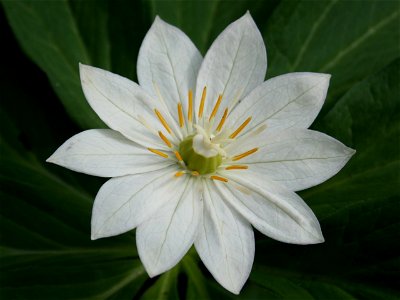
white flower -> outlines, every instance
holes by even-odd
[[[198,50],[184,33],[157,17],[142,44],[138,59],[137,69],[140,86],[130,80],[100,69],[80,64],[81,81],[86,98],[93,109],[111,129],[97,129],[85,131],[70,138],[50,157],[49,161],[76,171],[97,176],[114,177],[102,186],[95,200],[92,217],[92,239],[118,235],[135,228],[139,255],[149,275],[155,276],[168,270],[178,263],[193,244],[206,267],[220,284],[233,293],[239,293],[251,270],[255,250],[252,226],[267,236],[286,243],[303,244],[320,243],[324,241],[317,218],[303,200],[294,192],[319,184],[336,174],[346,163],[355,151],[325,134],[307,129],[316,117],[325,99],[330,76],[326,74],[308,73],[293,73],[276,77],[264,82],[267,64],[266,51],[262,37],[248,12],[225,29],[215,41],[203,60]]]

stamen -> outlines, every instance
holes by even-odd
[[[226,108],[222,117],[218,125],[216,130],[219,131],[221,130],[226,120],[228,111],[228,108]]]
[[[222,94],[220,94],[216,103],[209,118],[209,120],[210,122],[212,118],[214,118],[217,112],[223,97]]]
[[[183,114],[182,105],[181,103],[178,103],[178,110],[179,122],[179,126],[182,128],[184,124],[184,118]]]
[[[206,85],[203,89],[201,100],[200,106],[199,108],[198,117],[201,118],[203,114],[204,107],[206,96],[206,94],[207,90]]]
[[[157,109],[154,109],[155,112],[158,118],[166,130],[167,130],[171,135],[172,131],[164,118],[161,114]]]
[[[188,97],[189,104],[188,115],[188,122],[190,123],[192,122],[193,114],[193,97],[192,90],[189,90]]]
[[[228,182],[228,178],[227,180],[226,178],[215,175],[212,175],[210,178],[214,180],[216,180],[224,182]]]
[[[165,153],[155,149],[150,148],[146,148],[153,153],[165,158],[168,158],[168,155]]]
[[[241,170],[248,169],[248,166],[242,165],[232,165],[227,167],[226,166],[225,170]]]
[[[170,149],[172,146],[171,142],[170,142],[164,134],[160,131],[158,131],[158,133],[160,137],[165,143]]]
[[[191,175],[192,174],[194,176],[199,176],[199,172],[195,171],[192,171]]]
[[[239,128],[230,135],[229,138],[233,139],[234,138],[248,125],[252,118],[253,117],[250,117],[246,119],[239,127]]]
[[[177,177],[179,177],[185,174],[185,172],[183,171],[180,171],[176,172],[174,176]]]
[[[241,154],[237,155],[232,158],[233,161],[235,161],[239,160],[256,152],[257,150],[258,152],[258,148],[254,148]]]
[[[174,153],[176,157],[178,160],[179,161],[183,161],[183,160],[179,152],[178,151],[174,151]]]

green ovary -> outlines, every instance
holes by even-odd
[[[196,171],[202,175],[211,173],[215,172],[222,161],[222,157],[220,154],[210,157],[205,157],[195,152],[193,148],[193,136],[189,136],[180,143],[179,148],[179,152],[188,169],[192,171]]]

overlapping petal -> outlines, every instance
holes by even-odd
[[[122,135],[114,130],[106,129],[92,129],[80,133],[70,138],[61,146],[57,150],[47,161],[67,168],[79,172],[91,175],[105,177],[113,177],[147,172],[165,168],[166,166],[174,164],[174,161],[165,159],[150,152],[146,149],[127,139]]]
[[[265,175],[272,180],[287,187],[289,189],[295,191],[302,190],[314,186],[323,182],[335,175],[344,167],[355,151],[347,147],[337,140],[325,134],[315,131],[304,129],[291,129],[280,132],[276,134],[270,134],[267,129],[263,132],[246,139],[245,143],[236,143],[230,146],[229,150],[235,152],[231,154],[243,152],[253,148],[260,148],[257,152],[249,156],[242,159],[241,162],[247,165],[253,170]]]
[[[80,73],[83,90],[86,98],[91,106],[99,116],[110,128],[119,132],[129,139],[138,143],[145,147],[149,147],[162,149],[166,147],[157,136],[157,130],[163,130],[155,115],[154,111],[158,106],[156,102],[140,87],[135,83],[123,77],[101,69],[81,64],[80,65]]]
[[[144,39],[139,52],[137,67],[138,77],[140,85],[155,99],[159,99],[169,110],[171,114],[178,124],[177,105],[180,100],[184,108],[187,106],[188,91],[195,88],[195,83],[200,65],[202,61],[202,56],[190,39],[179,29],[166,23],[157,16],[155,21]]]
[[[318,220],[312,211],[302,199],[298,195],[274,182],[269,181],[265,176],[249,171],[239,170],[241,171],[226,171],[221,174],[229,179],[229,184],[215,183],[218,189],[225,199],[244,217],[256,228],[265,235],[282,242],[298,244],[311,244],[320,243],[324,241]]]
[[[290,73],[270,79],[266,81],[255,89],[237,105],[233,111],[229,115],[227,125],[229,127],[238,127],[247,117],[252,117],[252,120],[242,133],[244,134],[251,131],[262,124],[266,124],[269,132],[283,130],[289,128],[308,128],[316,118],[324,102],[329,84],[330,75],[317,73]]]
[[[197,80],[196,91],[196,107],[200,105],[201,95],[204,87],[207,86],[207,99],[205,105],[205,113],[210,114],[217,98],[219,94],[223,94],[223,98],[221,107],[227,107],[232,108],[238,100],[244,97],[258,85],[264,81],[267,65],[266,51],[262,36],[259,31],[250,14],[246,13],[245,15],[228,26],[216,39],[208,51],[201,66]],[[217,120],[221,115],[223,110],[221,108],[217,116]]]
[[[183,257],[192,245],[196,236],[200,218],[202,213],[201,191],[197,180],[190,178],[183,179],[179,178],[172,178],[184,187],[183,192],[173,191],[173,198],[164,206],[159,209],[153,216],[138,227],[136,233],[136,238],[139,256],[148,274],[152,277],[164,272],[175,266]]]
[[[177,166],[171,166],[161,170],[146,173],[113,178],[108,181],[102,186],[97,195],[94,204],[92,214],[92,239],[96,239],[120,234],[130,230],[147,220],[158,210],[164,205],[175,199],[177,195],[182,195],[184,188],[179,180],[174,180],[174,174],[177,170]]]
[[[238,294],[249,276],[253,263],[255,247],[254,242],[254,233],[249,223],[226,203],[213,183],[203,183],[204,187],[204,200],[203,218],[199,228],[198,236],[195,242],[196,249],[201,259],[207,268],[218,282],[225,288],[233,293]]]

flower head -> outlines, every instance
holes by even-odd
[[[92,239],[117,235],[135,228],[139,255],[149,275],[154,276],[166,271],[176,265],[193,244],[204,264],[219,283],[233,293],[238,293],[249,276],[255,252],[252,226],[267,236],[286,243],[311,244],[324,242],[318,220],[311,210],[295,192],[319,184],[336,174],[346,163],[355,151],[324,134],[307,129],[315,119],[326,97],[330,76],[326,74],[308,73],[293,73],[279,76],[264,82],[267,64],[266,52],[263,40],[251,16],[247,13],[224,30],[212,45],[203,60],[198,50],[184,33],[157,17],[144,40],[139,53],[137,69],[140,86],[130,80],[100,69],[80,64],[82,87],[89,103],[99,116],[111,129],[95,129],[76,134],[64,144],[47,160],[76,171],[97,176],[113,177],[102,186],[95,200],[92,217]]]

